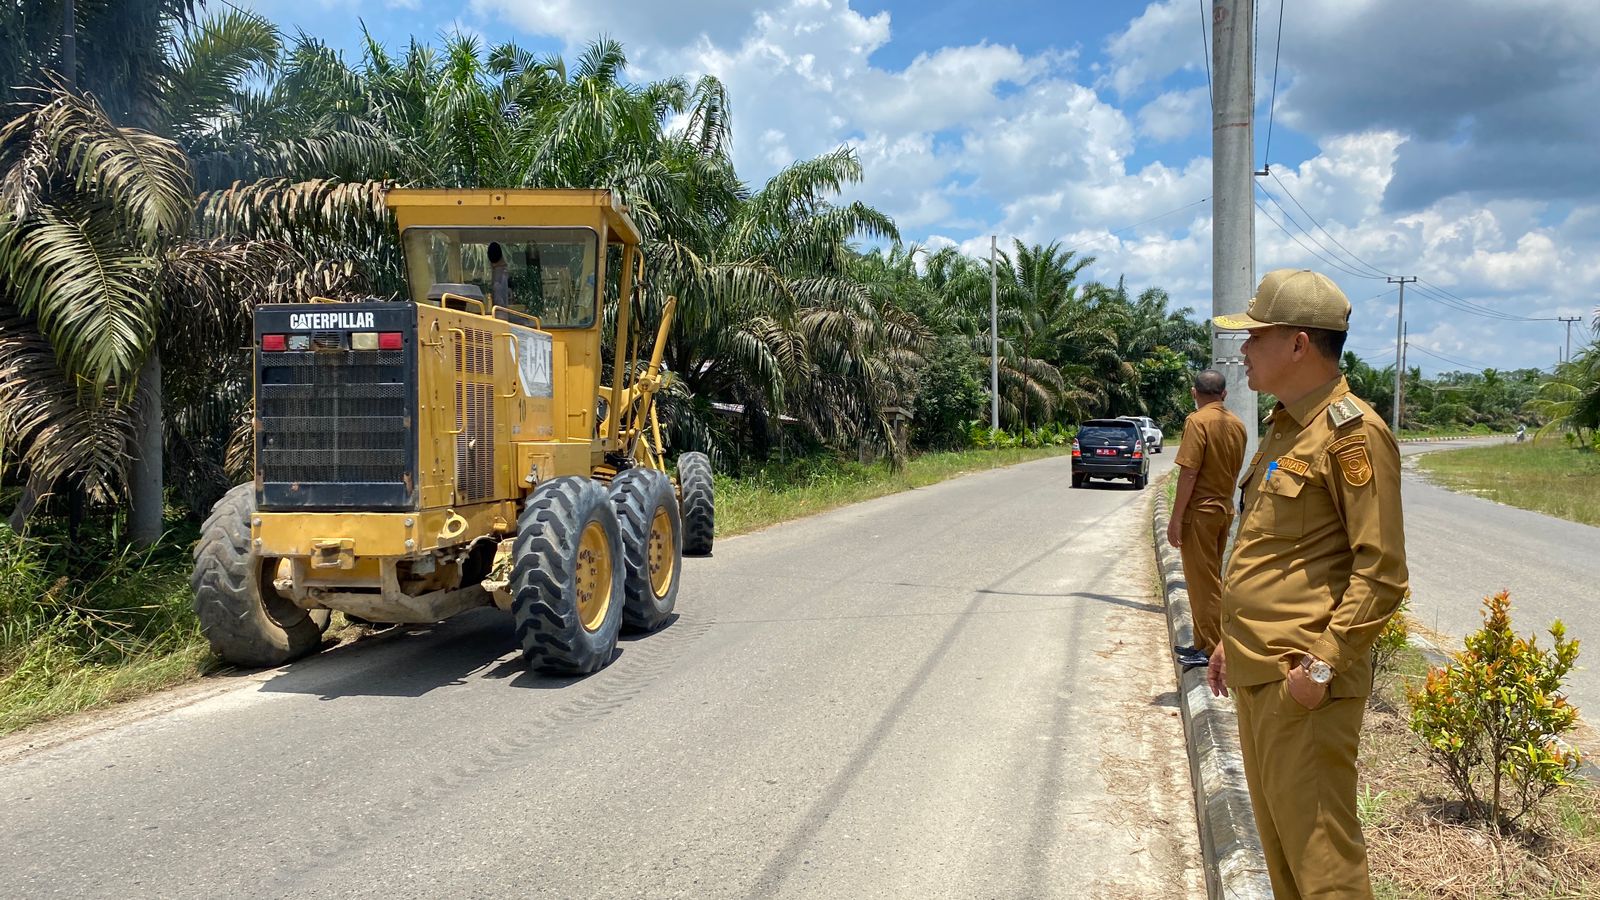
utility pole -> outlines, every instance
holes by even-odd
[[[991,430],[998,430],[999,426],[998,411],[999,407],[998,384],[998,337],[997,314],[997,270],[996,266],[997,248],[997,236],[992,234],[990,259],[991,277]]]
[[[1212,0],[1212,50],[1214,81],[1212,100],[1213,192],[1213,315],[1238,314],[1246,309],[1256,282],[1254,261],[1253,38],[1254,0]],[[1245,459],[1253,458],[1260,439],[1256,392],[1248,386],[1241,353],[1242,334],[1212,330],[1213,366],[1226,377],[1226,407],[1246,425],[1247,443]]]
[[[1403,376],[1400,382],[1401,389],[1396,398],[1396,425],[1395,438],[1399,438],[1399,425],[1402,424],[1404,392]],[[1408,328],[1403,323],[1402,340],[1401,344],[1402,350],[1400,358],[1400,369],[1403,374],[1406,368],[1409,345],[1408,340]]]
[[[1403,360],[1402,356],[1404,337],[1404,284],[1417,282],[1416,276],[1391,276],[1386,279],[1388,283],[1399,283],[1399,302],[1397,322],[1396,365],[1394,399],[1394,409],[1392,419],[1392,429],[1397,439],[1399,433],[1400,407],[1403,371]]]
[[[69,90],[76,90],[76,57],[75,34],[76,29],[75,18],[75,0],[65,0],[63,11],[62,64],[62,75]]]
[[[1572,324],[1581,321],[1581,317],[1559,317],[1558,320],[1566,324],[1566,347],[1564,361],[1571,362],[1571,332]]]

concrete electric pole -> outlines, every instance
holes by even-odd
[[[1254,248],[1253,53],[1253,0],[1212,0],[1212,49],[1214,80],[1212,102],[1213,136],[1213,316],[1244,312],[1255,288]],[[1213,330],[1212,351],[1214,367],[1226,377],[1227,390],[1226,407],[1245,423],[1247,436],[1246,460],[1253,457],[1259,442],[1260,419],[1255,391],[1248,386],[1240,349],[1243,334]]]
[[[1566,347],[1564,361],[1571,362],[1571,330],[1572,324],[1581,321],[1581,317],[1559,317],[1558,320],[1566,324]]]
[[[1399,283],[1399,299],[1397,329],[1395,387],[1394,394],[1394,407],[1391,424],[1394,435],[1398,438],[1399,434],[1401,391],[1402,393],[1404,326],[1404,284],[1417,282],[1416,276],[1387,277],[1388,283]]]
[[[75,0],[67,0],[63,8],[62,59],[62,74],[67,87],[71,90],[76,90],[76,79],[77,59],[75,37],[76,28],[75,13]]]
[[[1408,340],[1408,328],[1402,325],[1401,353],[1399,367],[1402,373],[1406,370],[1409,345]],[[1403,421],[1404,386],[1403,377],[1400,383],[1401,389],[1397,395],[1396,404],[1397,413],[1396,418],[1397,423],[1395,435],[1398,439],[1398,427]]]
[[[997,236],[992,235],[990,263],[991,273],[991,430],[998,430],[998,419],[999,399],[998,392],[998,337],[997,314],[997,271],[996,267],[997,245]]]

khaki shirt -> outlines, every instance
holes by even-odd
[[[1240,483],[1243,516],[1225,578],[1222,607],[1228,685],[1242,687],[1282,679],[1306,652],[1329,663],[1336,672],[1329,690],[1334,697],[1364,696],[1371,691],[1371,646],[1407,590],[1398,446],[1384,422],[1338,377],[1289,408],[1280,404],[1270,416],[1260,449]]]
[[[1185,511],[1209,510],[1231,513],[1235,481],[1243,463],[1247,440],[1244,424],[1219,401],[1203,406],[1187,417],[1175,462],[1177,466],[1197,470],[1197,480]]]

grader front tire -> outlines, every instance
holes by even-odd
[[[543,483],[530,495],[519,518],[510,584],[516,633],[530,668],[558,674],[589,674],[605,666],[614,654],[623,615],[624,600],[622,544],[617,518],[605,487],[587,478],[565,477]]]
[[[665,473],[653,469],[633,468],[621,473],[612,480],[611,496],[622,533],[624,580],[624,627],[631,630],[648,632],[658,629],[672,613],[679,587],[683,549],[682,519],[673,487]]]
[[[680,456],[677,465],[681,495],[681,515],[684,529],[683,554],[687,556],[709,556],[712,552],[715,528],[715,512],[712,471],[708,457],[700,452],[686,452]]]
[[[307,611],[278,593],[272,582],[279,560],[256,556],[251,547],[251,519],[254,513],[254,486],[248,483],[231,489],[214,507],[194,551],[195,565],[191,578],[195,609],[203,632],[217,656],[230,664],[252,667],[275,667],[318,649],[329,615],[327,610]]]

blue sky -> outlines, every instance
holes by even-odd
[[[358,57],[361,22],[390,47],[455,29],[571,56],[602,33],[623,41],[636,79],[711,73],[726,81],[732,95],[735,162],[743,178],[758,183],[786,163],[851,144],[864,162],[867,179],[850,194],[894,215],[907,241],[986,254],[989,237],[1060,243],[1098,257],[1090,277],[1167,288],[1180,305],[1210,309],[1210,127],[1200,0],[1140,2],[972,2],[958,0],[679,0],[673,3],[620,0],[235,0],[264,13],[289,34],[302,30]],[[1600,92],[1600,5],[1588,0],[1300,0],[1286,5],[1270,157],[1274,177],[1258,178],[1257,268],[1316,267],[1338,280],[1355,305],[1350,346],[1379,366],[1393,358],[1397,300],[1385,274],[1419,275],[1423,283],[1407,292],[1406,323],[1415,351],[1409,360],[1429,373],[1456,368],[1547,366],[1555,362],[1566,333],[1554,316],[1584,316],[1583,340],[1600,300],[1600,123],[1591,110]],[[1257,159],[1264,154],[1279,6],[1263,2],[1259,18]]]

